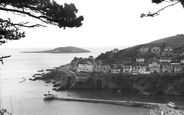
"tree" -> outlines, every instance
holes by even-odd
[[[21,16],[28,17],[30,17],[38,20],[45,24],[45,25],[39,24],[30,24],[29,22],[25,22],[15,23],[9,18],[7,19],[3,19],[3,17],[0,17],[0,45],[1,45],[11,40],[18,40],[24,37],[25,37],[25,32],[20,31],[21,28],[24,27],[29,28],[38,27],[43,26],[41,27],[46,27],[46,23],[47,24],[55,25],[61,28],[65,28],[64,29],[67,27],[73,28],[74,27],[78,27],[82,26],[82,21],[84,20],[83,16],[78,16],[75,14],[79,11],[78,10],[73,3],[69,4],[60,5],[54,1],[46,0],[0,0],[0,11],[11,12],[17,15],[17,14]],[[3,61],[1,61],[3,58],[0,58],[0,61],[3,62]]]
[[[77,17],[76,14],[78,11],[74,4],[68,4],[60,5],[58,4],[54,1],[51,2],[50,0],[1,0],[0,3],[0,10],[3,11],[11,12],[17,14],[21,16],[26,16],[31,17],[47,24],[55,25],[61,28],[72,27],[80,27],[84,18],[81,16]],[[38,24],[32,25],[27,25],[30,23],[28,22],[13,23],[11,20],[12,19],[2,19],[2,17],[0,17],[0,45],[4,44],[5,43],[9,40],[17,40],[23,37],[25,37],[25,33],[24,32],[20,32],[20,27],[27,27],[29,28],[42,26],[45,27],[45,25]]]
[[[159,11],[153,12],[149,12],[146,14],[142,13],[140,17],[142,18],[145,17],[152,17],[156,16],[160,14],[160,12],[169,7],[172,6],[177,5],[175,4],[181,3],[181,4],[183,7],[184,9],[184,0],[152,0],[152,4],[153,3],[159,4],[165,2],[169,3],[169,5],[167,5],[161,9],[157,10]]]

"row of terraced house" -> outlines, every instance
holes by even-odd
[[[171,59],[165,59],[165,60],[161,58],[158,62],[154,61],[151,63],[142,63],[145,61],[144,58],[138,58],[137,57],[136,62],[138,62],[133,65],[127,64],[120,63],[122,64],[101,64],[93,63],[89,61],[85,63],[78,63],[77,70],[79,72],[88,72],[105,73],[118,73],[132,74],[134,75],[139,74],[143,74],[160,73],[180,73],[184,72],[184,59],[180,60],[180,62],[178,63],[171,62]]]

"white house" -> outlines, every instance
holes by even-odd
[[[132,66],[130,65],[126,65],[122,67],[122,73],[126,73],[131,74],[132,72]]]
[[[154,62],[151,64],[149,64],[151,74],[152,73],[156,72],[159,73],[160,73],[160,64],[156,63],[158,62]]]
[[[169,57],[161,57],[159,60],[159,62],[164,62],[169,63],[173,60]]]
[[[150,70],[148,66],[140,66],[139,71],[140,74],[150,74]]]
[[[120,73],[121,71],[122,70],[117,68],[115,69],[111,69],[111,73]]]
[[[182,71],[182,65],[181,67],[180,63],[171,63],[173,70],[174,73],[181,73]]]
[[[164,52],[172,52],[173,50],[173,48],[169,46],[164,48]]]
[[[110,71],[112,72],[110,73],[120,73],[121,71],[121,67],[120,69],[121,66],[117,64],[112,64],[111,67]]]
[[[149,47],[144,46],[140,48],[139,51],[141,53],[147,53],[149,51]]]
[[[89,64],[78,64],[78,66],[77,71],[79,72],[83,71],[81,72],[93,72],[93,65]]]
[[[140,58],[136,58],[136,62],[141,63],[145,62],[145,58],[138,57]]]
[[[132,67],[132,73],[133,75],[137,75],[139,72],[140,66],[136,66],[138,65]]]
[[[181,59],[180,62],[182,64],[184,64],[184,59]]]

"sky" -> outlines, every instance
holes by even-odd
[[[29,29],[27,28],[22,28],[22,30],[26,32],[26,37],[16,41],[10,41],[0,47],[5,48],[14,48],[44,47],[63,47],[67,46],[84,47],[112,47],[116,48],[121,47],[127,47],[141,44],[150,42],[158,39],[176,35],[184,33],[183,29],[184,25],[183,21],[184,19],[184,10],[182,5],[178,4],[174,6],[168,8],[161,12],[159,16],[154,17],[140,18],[140,13],[148,13],[148,11],[154,12],[167,5],[169,3],[159,4],[159,5],[151,3],[151,0],[54,0],[60,4],[67,3],[74,3],[79,11],[78,12],[77,16],[83,15],[84,17],[83,25],[78,28],[70,28],[62,29],[56,26],[46,25],[49,27],[42,27]],[[30,18],[23,18],[14,14],[0,11],[0,15],[4,17],[10,17],[13,21],[17,22],[24,21],[29,21],[32,23],[37,23],[38,20]]]

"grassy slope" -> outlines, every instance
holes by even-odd
[[[170,37],[157,40],[154,41],[146,44],[139,45],[132,47],[124,49],[118,52],[114,57],[120,59],[124,59],[129,57],[130,58],[134,58],[138,56],[139,55],[138,50],[143,46],[149,47],[150,49],[155,46],[158,47],[159,47],[163,50],[165,47],[170,46],[174,49],[174,52],[179,53],[183,52],[184,50],[184,35],[178,35]]]
[[[180,44],[184,44],[184,35],[175,35],[177,36],[173,36],[161,39],[157,40],[156,40],[150,43],[171,43]]]

